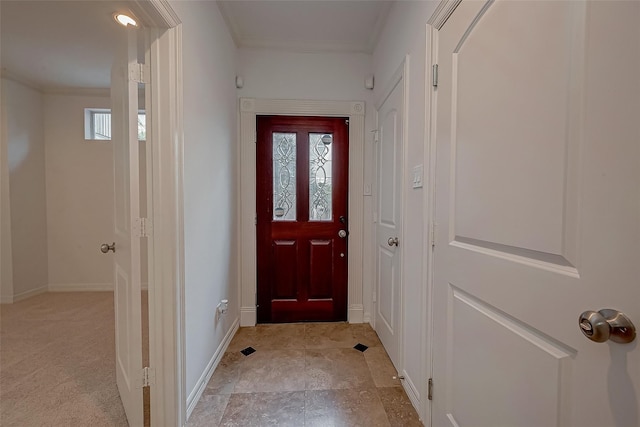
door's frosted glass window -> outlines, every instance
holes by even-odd
[[[296,133],[280,133],[274,132],[272,137],[273,151],[273,220],[277,221],[296,220]]]
[[[310,174],[309,195],[309,221],[332,221],[332,151],[333,135],[321,133],[309,133],[309,170]]]

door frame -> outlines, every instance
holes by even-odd
[[[435,214],[436,164],[436,140],[437,86],[433,86],[434,76],[433,65],[437,64],[438,52],[438,35],[441,28],[457,7],[463,0],[441,0],[426,24],[425,39],[425,114],[424,137],[424,164],[429,170],[424,172],[429,178],[427,194],[423,201],[424,224],[426,224],[423,235],[424,248],[423,255],[423,262],[426,267],[423,271],[423,281],[426,290],[423,303],[425,308],[422,314],[421,323],[425,325],[422,348],[421,347],[422,359],[426,361],[423,367],[423,374],[425,386],[433,374],[433,315],[435,302],[433,298],[434,258],[434,246],[438,225],[434,222]],[[432,401],[423,398],[419,406],[420,416],[427,427],[432,425]],[[425,387],[425,392],[420,396],[427,396],[429,390]]]
[[[149,336],[151,400],[151,418],[156,426],[183,426],[186,419],[184,289],[183,194],[183,100],[182,73],[182,24],[179,17],[167,2],[162,0],[137,0],[130,5],[133,13],[149,31],[150,71],[150,82],[149,86],[151,115],[150,126],[147,131],[153,143],[147,145],[146,159],[147,169],[147,215],[152,225],[148,240],[149,287],[148,291],[149,311]]]
[[[240,214],[239,230],[240,244],[238,249],[240,286],[240,326],[255,326],[257,317],[257,272],[256,193],[256,115],[316,116],[331,117],[349,117],[349,187],[348,204],[349,220],[348,263],[348,307],[347,318],[349,323],[362,323],[364,319],[363,290],[364,189],[364,142],[365,102],[359,101],[279,100],[275,99],[240,98],[239,103],[240,118],[239,122],[240,132],[239,180],[240,184],[239,210]]]

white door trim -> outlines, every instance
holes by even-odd
[[[426,267],[423,271],[423,281],[426,290],[424,294],[422,320],[424,327],[423,345],[421,349],[422,359],[426,361],[422,375],[425,380],[425,391],[421,396],[427,396],[428,379],[432,377],[432,369],[433,351],[432,347],[433,325],[433,274],[434,268],[432,243],[435,238],[435,229],[432,225],[435,215],[435,176],[436,156],[435,133],[437,92],[433,85],[433,65],[437,63],[437,40],[438,30],[432,24],[426,24],[425,83],[425,105],[424,154],[425,176],[429,177],[426,196],[423,200],[424,223],[423,242],[423,262]],[[420,415],[427,427],[431,425],[431,401],[423,397],[420,407]],[[452,10],[447,15],[451,14]]]
[[[423,271],[423,281],[426,290],[423,301],[422,323],[425,327],[421,351],[422,359],[426,361],[423,366],[424,390],[420,395],[424,397],[418,406],[421,418],[427,427],[432,425],[431,418],[432,404],[427,398],[428,393],[428,380],[433,374],[433,348],[432,344],[433,336],[433,278],[434,269],[432,241],[435,237],[436,227],[431,227],[435,217],[436,144],[435,146],[437,89],[433,85],[433,65],[437,63],[438,32],[462,0],[442,0],[426,24],[425,57],[425,103],[424,154],[425,176],[429,177],[427,193],[423,200],[424,224],[423,240],[424,244],[423,262],[426,267]]]
[[[133,12],[150,32],[150,67],[151,81],[149,85],[151,112],[150,126],[147,130],[149,139],[154,142],[147,145],[147,174],[148,216],[153,227],[148,239],[149,287],[149,339],[150,365],[156,375],[151,387],[151,417],[154,426],[183,426],[186,421],[185,360],[183,208],[183,113],[182,60],[182,26],[179,18],[167,1],[161,0],[137,1],[132,6]]]
[[[433,65],[437,63],[438,32],[462,0],[442,0],[426,24],[425,57],[425,105],[424,154],[425,176],[429,177],[427,193],[423,200],[424,223],[425,225],[423,239],[424,245],[423,262],[426,267],[423,271],[423,281],[426,290],[423,302],[422,323],[425,327],[421,351],[422,359],[426,361],[423,367],[424,391],[420,394],[424,397],[418,406],[421,418],[427,427],[432,425],[431,413],[432,409],[431,401],[426,398],[428,394],[428,380],[433,374],[433,348],[432,344],[433,336],[433,284],[434,264],[432,242],[435,238],[437,224],[432,226],[435,216],[436,143],[435,145],[436,123],[437,89],[433,85]]]
[[[256,322],[257,260],[255,216],[256,212],[256,115],[328,116],[349,117],[349,198],[348,202],[349,234],[348,249],[349,253],[348,270],[348,322],[353,323],[362,323],[364,318],[363,297],[363,276],[364,194],[364,135],[365,103],[361,101],[333,101],[287,100],[240,98],[240,106],[240,198],[240,263],[239,267],[240,287],[240,326],[254,326]]]
[[[441,0],[439,4],[427,22],[428,25],[434,27],[436,30],[440,30],[449,17],[451,16],[453,12],[461,2],[463,0]]]

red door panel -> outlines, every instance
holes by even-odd
[[[257,244],[258,266],[258,322],[333,321],[347,320],[347,237],[339,237],[339,230],[347,230],[348,168],[348,121],[344,118],[261,116],[257,118]]]

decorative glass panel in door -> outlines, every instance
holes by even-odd
[[[312,221],[328,221],[332,220],[332,150],[333,134],[309,133],[309,220]]]
[[[296,220],[296,133],[284,133],[274,132],[272,137],[273,151],[273,221]]]

